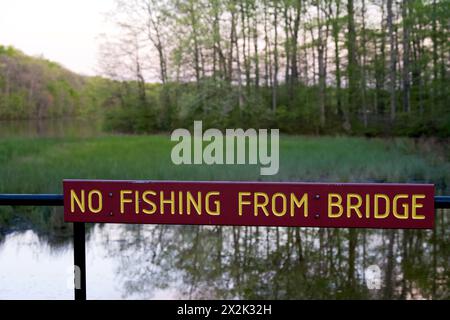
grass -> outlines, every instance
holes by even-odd
[[[413,140],[401,138],[387,140],[350,137],[324,137],[282,136],[280,143],[280,172],[273,176],[260,176],[258,165],[217,165],[213,166],[201,165],[174,165],[169,158],[173,144],[167,135],[137,136],[126,136],[112,135],[92,138],[10,138],[0,139],[0,193],[62,193],[62,180],[71,178],[84,179],[142,179],[165,180],[246,180],[299,181],[358,182],[370,181],[385,182],[428,182],[435,183],[441,192],[448,192],[450,185],[450,161],[436,152],[423,151]]]

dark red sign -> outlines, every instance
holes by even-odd
[[[237,225],[254,226],[334,227],[383,228],[434,228],[434,186],[430,184],[401,184],[301,183],[245,182],[189,182],[167,181],[106,181],[64,180],[64,214],[66,222],[83,222],[153,224]]]

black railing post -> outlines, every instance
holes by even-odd
[[[85,243],[85,223],[79,222],[73,223],[73,232],[74,260],[75,283],[74,290],[75,300],[79,300],[83,301],[86,300],[86,259],[85,252],[86,254]]]

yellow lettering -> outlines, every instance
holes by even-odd
[[[93,190],[89,192],[88,197],[88,205],[90,212],[95,213],[99,213],[102,209],[102,194],[97,190]],[[98,201],[98,207],[96,208],[93,207],[93,195],[97,195]]]
[[[303,206],[304,210],[304,217],[308,217],[308,194],[304,194],[300,200],[299,201],[295,194],[291,193],[290,198],[290,214],[292,218],[294,215],[295,209],[294,211],[294,206],[300,208]]]
[[[170,199],[164,199],[164,193],[162,190],[160,193],[160,206],[161,214],[164,214],[164,205],[166,204],[170,204],[171,210],[171,214],[174,214],[175,212],[175,200],[174,193],[172,190],[170,193]]]
[[[238,207],[239,205],[238,212],[239,216],[242,216],[242,206],[245,205],[249,205],[250,203],[250,201],[245,201],[241,198],[244,196],[250,196],[251,193],[249,192],[239,192],[238,195]]]
[[[422,220],[426,218],[425,217],[424,215],[418,215],[416,209],[424,207],[422,203],[417,203],[417,199],[425,199],[425,195],[421,194],[417,194],[419,195],[413,195],[412,198],[412,219]]]
[[[389,214],[390,210],[390,202],[388,196],[387,196],[384,194],[375,194],[374,197],[374,218],[378,219],[382,219],[386,218]],[[379,201],[380,199],[384,199],[385,201],[385,212],[382,214],[380,214],[379,209]]]
[[[142,197],[144,202],[150,205],[151,207],[151,209],[149,209],[143,208],[143,213],[148,214],[152,214],[156,212],[156,204],[152,201],[148,199],[148,195],[156,196],[156,193],[153,191],[148,191],[144,192]]]
[[[135,214],[139,214],[139,209],[140,205],[139,207],[140,202],[139,195],[139,191],[135,191]]]
[[[120,193],[120,213],[123,214],[125,210],[124,209],[125,203],[132,203],[132,201],[131,199],[127,199],[126,200],[125,195],[129,195],[133,193],[132,192],[131,190],[121,190]]]
[[[179,214],[182,215],[183,215],[183,192],[179,192]]]
[[[398,200],[401,199],[408,199],[408,195],[403,194],[399,194],[399,195],[394,196],[393,201],[393,214],[396,218],[401,219],[408,219],[408,215],[409,213],[408,211],[409,207],[407,203],[403,203],[402,205],[403,209],[403,213],[399,213],[397,209],[398,205]]]
[[[71,213],[74,213],[75,211],[75,202],[82,213],[85,213],[85,190],[81,190],[81,199],[79,198],[74,190],[71,190],[70,194],[71,196]]]
[[[366,206],[365,204],[366,212],[366,218],[370,218],[370,195],[368,194],[366,194]]]
[[[197,195],[197,201],[196,201],[190,192],[187,192],[187,214],[190,215],[191,213],[191,204],[193,205],[199,216],[200,214],[201,216],[201,207],[202,209],[201,202],[201,192],[198,192]]]
[[[220,215],[220,202],[219,200],[215,200],[213,201],[215,209],[216,210],[212,211],[210,210],[209,199],[212,196],[216,196],[220,195],[220,192],[209,192],[206,194],[205,201],[205,210],[207,214],[216,216],[219,215]]]
[[[255,192],[254,195],[254,216],[258,216],[259,208],[261,208],[265,215],[269,217],[269,213],[266,207],[268,205],[269,199],[267,194],[262,192]],[[264,198],[263,202],[259,202],[259,198],[261,197]]]
[[[272,197],[272,211],[274,215],[280,217],[285,215],[287,207],[287,200],[285,194],[281,193],[275,193]],[[277,211],[276,200],[276,198],[281,198],[282,200],[282,207],[281,211]]]
[[[351,193],[347,195],[347,217],[350,218],[352,209],[357,214],[359,218],[362,218],[362,214],[359,208],[362,204],[362,198],[360,195]],[[352,204],[352,199],[357,199],[357,203],[356,204]]]
[[[343,212],[342,199],[341,195],[332,193],[328,195],[328,217],[331,218],[339,218],[342,214]],[[338,208],[338,212],[337,213],[333,213],[333,207],[337,207]],[[334,202],[332,198],[336,199],[338,200]]]

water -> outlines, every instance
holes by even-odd
[[[357,230],[353,233],[345,229],[226,227],[87,224],[87,299],[198,299],[236,298],[259,299],[360,298],[449,299],[450,276],[449,271],[449,212],[439,211],[435,230]],[[61,209],[46,208],[36,209],[7,208],[10,219],[0,219],[0,299],[73,299],[72,279],[73,250],[71,226],[63,222]],[[37,137],[95,136],[101,134],[99,122],[78,120],[52,121],[0,122],[0,137]],[[355,241],[354,253],[350,254],[349,238]],[[381,274],[370,274],[370,270],[380,270]]]
[[[11,232],[7,235],[0,246],[0,299],[73,299],[73,246],[69,239],[61,246],[50,245],[46,238],[41,237],[33,230]],[[116,249],[118,239],[114,240],[114,235],[125,226],[111,225],[102,227],[95,225],[86,243],[87,287],[87,299],[123,299],[150,298],[167,299],[176,298],[176,292],[172,289],[158,289],[153,292],[138,292],[131,294],[126,292],[126,278],[121,275],[120,254]],[[117,254],[111,254],[115,247]]]
[[[21,137],[86,137],[101,135],[102,121],[96,118],[92,119],[72,119],[68,118],[66,119],[22,120],[6,121],[0,119],[0,138]]]
[[[286,299],[307,298],[400,298],[411,299],[448,298],[448,243],[448,237],[440,233],[446,231],[439,219],[437,229],[438,246],[432,246],[433,232],[415,230],[401,231],[357,230],[357,242],[354,261],[356,275],[348,279],[349,260],[347,243],[348,231],[344,229],[323,229],[187,226],[95,224],[88,224],[86,245],[87,251],[87,299],[224,299],[246,298],[251,299],[282,298]],[[57,232],[57,223],[46,231],[30,228],[25,228],[4,234],[0,243],[0,299],[73,299],[72,278],[73,249],[70,232]],[[374,266],[382,271],[380,275],[375,274],[373,280],[369,279],[368,271]],[[372,280],[380,284],[372,291],[367,284]],[[390,263],[393,269],[387,273]]]

